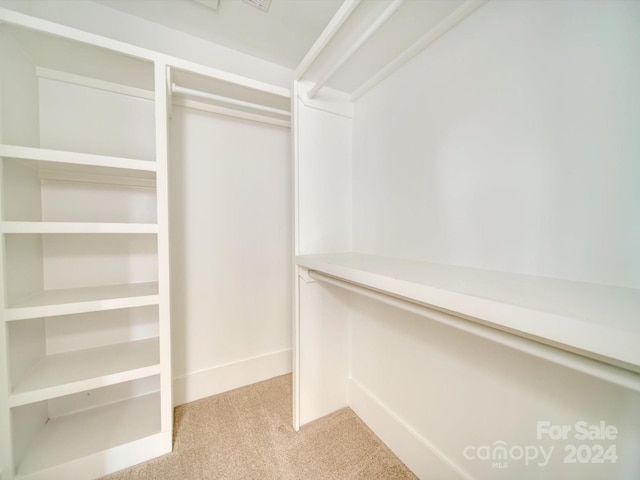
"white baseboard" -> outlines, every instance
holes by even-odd
[[[263,355],[228,364],[217,366],[182,376],[173,379],[173,397],[175,406],[186,403],[258,382],[292,372],[291,348],[284,350]]]
[[[440,480],[459,479],[471,480],[472,478],[468,473],[440,450],[430,441],[414,429],[397,414],[354,379],[349,379],[349,406],[367,425],[405,464],[417,476],[421,479],[436,479]]]

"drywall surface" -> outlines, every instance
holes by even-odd
[[[174,106],[170,129],[170,215],[171,233],[173,376],[178,378],[175,395],[178,403],[290,371],[291,325],[291,261],[292,239],[290,129],[249,122]]]
[[[474,267],[640,288],[640,134],[640,55],[640,3],[621,1],[491,1],[356,103],[354,126],[354,251]]]
[[[38,82],[40,147],[50,149],[126,157],[136,159],[155,160],[154,110],[152,101],[74,84],[41,78]],[[76,288],[114,284],[157,281],[157,241],[154,235],[118,235],[99,237],[88,235],[44,235],[42,241],[44,256],[44,288],[49,289]],[[48,221],[74,220],[81,221],[130,221],[155,222],[155,195],[152,189],[144,188],[105,186],[75,182],[42,180],[42,219]]]

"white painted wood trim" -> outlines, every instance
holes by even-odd
[[[405,0],[391,0],[385,9],[369,26],[347,50],[343,54],[337,61],[333,63],[327,71],[325,71],[308,92],[308,97],[313,98],[318,92],[340,69],[395,13],[401,7]]]
[[[486,2],[488,0],[468,0],[426,33],[403,52],[397,56],[351,94],[351,100],[355,101],[382,81],[407,62],[454,27]]]
[[[16,384],[9,398],[9,406],[14,407],[124,382],[160,374],[158,339],[152,338],[123,343],[97,347],[47,356],[27,371],[26,375]]]
[[[457,479],[472,480],[473,478],[465,469],[450,458],[431,441],[420,434],[396,412],[391,409],[355,380],[349,379],[349,406],[366,424],[398,457],[418,478],[425,479],[434,478],[443,479]]]
[[[173,427],[172,377],[171,370],[171,307],[170,303],[171,295],[170,283],[169,214],[168,152],[168,137],[169,93],[166,89],[169,69],[165,63],[157,62],[155,66],[155,92],[163,92],[157,94],[155,104],[156,162],[157,166],[156,185],[158,236],[157,236],[159,315],[160,367],[161,423],[163,431],[170,431]]]
[[[58,81],[62,82],[101,90],[153,101],[155,92],[118,83],[101,80],[38,66],[36,69],[36,75],[41,78]]]
[[[298,282],[299,268],[294,259],[299,253],[300,245],[299,199],[300,195],[299,180],[299,171],[300,167],[299,148],[300,122],[298,97],[299,83],[296,79],[293,83],[293,96],[291,104],[292,120],[291,144],[292,148],[292,182],[293,227],[292,232],[293,236],[292,243],[293,247],[292,276],[293,297],[292,308],[292,406],[292,422],[294,430],[298,431],[300,427],[300,314],[300,291]]]
[[[0,314],[0,367],[0,443],[3,447],[0,450],[0,468],[3,472],[2,480],[9,480],[13,479],[13,473],[15,469],[14,460],[14,449],[11,426],[11,413],[8,400],[11,387],[10,383],[9,354],[9,341],[8,334],[9,330],[5,324],[6,316],[4,308]],[[0,307],[6,306],[6,288],[7,282],[5,264],[6,249],[5,246],[5,236],[0,234]],[[4,182],[0,180],[0,213],[4,213],[4,201],[5,197],[4,188]],[[0,178],[4,178],[3,170],[4,166],[4,162],[0,160]]]
[[[149,377],[160,373],[160,364],[150,366],[127,370],[123,372],[103,376],[72,383],[24,393],[14,394],[9,397],[9,405],[11,408],[20,406],[66,395],[72,394],[134,380]]]
[[[155,179],[149,178],[141,178],[133,176],[128,177],[108,175],[92,174],[81,172],[74,172],[67,170],[62,171],[46,170],[39,170],[38,175],[40,180],[58,181],[84,183],[107,185],[124,186],[142,188],[156,190],[156,183]]]
[[[306,72],[339,30],[344,23],[351,15],[360,4],[361,0],[345,0],[316,41],[299,64],[295,71],[295,80],[299,80]]]
[[[80,480],[90,480],[164,454],[171,451],[171,431],[160,431],[159,423],[153,420],[157,415],[158,394],[155,393],[94,409],[95,423],[108,422],[110,415],[102,421],[102,412],[121,411],[120,418],[124,419],[116,425],[104,425],[105,429],[111,426],[116,428],[139,423],[143,425],[156,423],[159,427],[138,432],[138,438],[88,455],[83,455],[70,461],[58,462],[54,464],[42,465],[40,461],[40,455],[49,456],[47,452],[48,440],[52,437],[64,438],[82,445],[82,442],[91,442],[95,432],[87,429],[86,435],[81,435],[82,429],[77,428],[77,421],[74,417],[83,413],[69,415],[68,418],[60,418],[52,425],[48,425],[42,430],[55,428],[57,435],[49,435],[45,432],[40,432],[39,435],[45,434],[47,438],[39,446],[39,451],[30,450],[31,458],[26,459],[18,468],[16,480],[66,480],[72,478]],[[65,431],[71,429],[70,433]]]
[[[34,318],[82,313],[143,306],[157,305],[159,301],[157,282],[133,284],[47,291],[36,293],[23,301],[4,309],[4,318],[7,322]]]
[[[4,317],[6,321],[13,321],[52,316],[68,315],[80,313],[84,313],[145,306],[157,305],[159,301],[158,295],[147,295],[149,296],[132,297],[112,299],[68,303],[35,307],[13,308],[5,309],[5,313]]]
[[[17,221],[5,221],[0,224],[0,231],[5,234],[114,234],[156,234],[158,229],[156,224],[116,223],[67,222],[39,222]]]
[[[174,378],[173,382],[174,400],[176,406],[203,398],[286,374],[291,373],[291,348],[266,354],[231,363],[220,365]]]
[[[161,432],[156,434],[88,456],[81,457],[73,461],[50,468],[27,474],[18,473],[15,480],[92,480],[123,469],[129,466],[141,463],[171,452],[172,438],[172,432]]]
[[[346,95],[340,92],[331,89],[327,87],[324,88],[322,94],[312,99],[307,96],[306,90],[311,84],[307,82],[298,82],[297,99],[306,107],[311,108],[351,119],[354,114],[354,105]]]

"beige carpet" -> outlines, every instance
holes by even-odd
[[[346,408],[302,427],[298,433],[291,426],[291,375],[286,375],[190,403],[176,408],[174,430],[174,451],[167,455],[106,477],[105,480],[189,480],[212,479],[273,480],[296,479],[304,480],[399,479],[417,479],[408,469],[373,433],[350,409]]]

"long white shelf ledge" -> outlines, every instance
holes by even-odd
[[[627,371],[625,381],[640,386],[640,290],[549,278],[499,272],[423,262],[418,262],[354,253],[299,255],[296,264],[309,270],[311,278],[321,277],[340,286],[361,288],[371,292],[455,316],[468,324],[472,323],[535,341],[550,350],[563,350],[578,354],[588,360],[615,366]]]
[[[156,165],[154,161],[82,153],[16,145],[0,144],[0,157],[20,159],[39,163],[38,167],[44,170],[48,169],[53,170],[62,168],[67,169],[76,167],[81,171],[85,172],[87,167],[94,169],[102,168],[110,170],[101,173],[114,173],[123,174],[122,171],[130,170],[140,172],[151,172],[155,175]],[[135,176],[141,176],[138,172]]]
[[[5,221],[0,224],[2,233],[9,234],[102,234],[157,234],[158,230],[157,224],[127,223],[110,223],[88,222],[47,222],[25,221]]]
[[[151,305],[159,304],[158,282],[144,282],[128,284],[42,291],[13,304],[4,310],[4,319],[9,321],[33,318],[81,313]]]
[[[9,406],[14,407],[39,401],[154,375],[160,373],[159,343],[157,338],[141,340],[46,356],[30,369],[12,390],[9,400]]]

